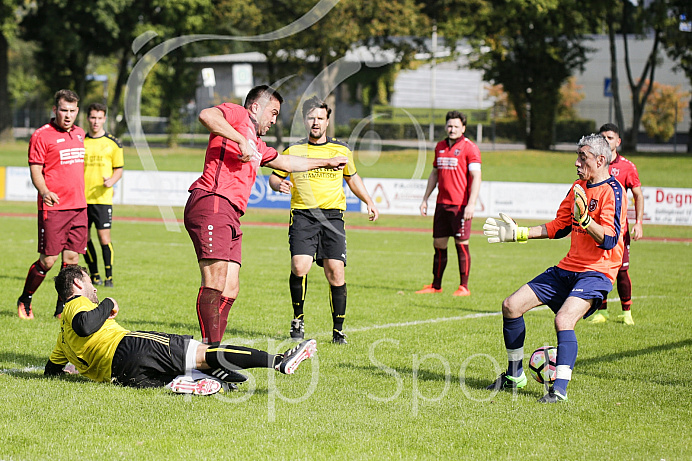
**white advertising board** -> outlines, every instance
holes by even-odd
[[[497,216],[501,211],[517,219],[534,219],[547,221],[553,219],[560,202],[570,188],[569,184],[517,183],[484,181],[482,185],[474,214],[478,217]],[[200,176],[199,172],[156,172],[125,170],[121,181],[116,184],[114,192],[114,204],[123,204],[167,206],[184,206],[188,197],[188,187]],[[381,214],[420,215],[419,209],[428,180],[377,178],[364,178],[365,185]],[[692,226],[692,189],[643,186],[645,202],[644,223]],[[5,199],[13,201],[36,201],[36,191],[31,181],[28,167],[6,167],[5,184]],[[288,197],[266,191],[266,200],[257,200],[258,189],[268,189],[265,178],[258,178],[249,206],[264,207],[269,199],[273,206],[288,206]],[[428,215],[433,216],[437,192],[435,189],[428,201]],[[628,203],[630,221],[634,219],[634,203],[630,192]],[[362,212],[367,212],[362,202],[360,208]]]

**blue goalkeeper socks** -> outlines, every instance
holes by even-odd
[[[571,378],[572,370],[576,362],[578,351],[578,345],[576,335],[574,330],[557,331],[557,341],[556,378],[554,385],[553,383],[554,390],[564,396],[567,395],[567,387]]]
[[[523,347],[525,339],[525,325],[523,316],[513,319],[503,317],[503,335],[508,357],[508,364],[507,375],[514,377],[518,377],[522,375],[523,371]]]

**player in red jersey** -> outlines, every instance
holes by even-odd
[[[86,201],[84,191],[84,146],[85,132],[79,127],[74,125],[79,111],[77,94],[70,90],[61,90],[55,93],[53,111],[55,117],[47,124],[39,128],[33,133],[29,143],[28,158],[32,183],[38,192],[38,245],[39,259],[32,264],[27,275],[23,291],[17,302],[18,316],[24,319],[33,319],[32,297],[60,255],[62,255],[62,266],[79,263],[79,254],[84,254],[87,242],[87,226]],[[59,298],[56,307],[55,316],[60,317],[64,304]]]
[[[633,195],[636,221],[633,227],[631,236],[635,241],[640,239],[643,235],[644,198],[636,166],[630,161],[618,153],[617,149],[621,143],[618,126],[609,122],[600,127],[599,131],[609,142],[613,159],[610,164],[610,174],[618,180],[627,190],[631,190]],[[616,285],[622,308],[623,313],[619,315],[617,320],[627,325],[634,325],[631,312],[631,301],[632,285],[628,270],[630,261],[630,233],[626,232],[624,238],[625,247],[622,265],[617,275]],[[605,299],[598,311],[591,319],[591,323],[604,323],[608,320],[607,302]]]
[[[561,204],[553,221],[534,227],[518,227],[512,219],[502,213],[500,220],[488,217],[484,229],[490,243],[519,241],[525,243],[528,239],[561,238],[571,234],[571,244],[568,253],[560,262],[521,287],[502,302],[504,340],[508,358],[508,367],[487,390],[512,390],[525,387],[527,382],[523,367],[525,328],[523,314],[537,306],[545,304],[555,313],[555,326],[557,337],[556,380],[540,403],[552,403],[567,400],[567,389],[577,357],[578,346],[574,328],[579,319],[587,317],[595,311],[611,290],[622,261],[624,246],[623,238],[626,232],[627,202],[625,188],[610,175],[608,170],[611,152],[607,140],[601,135],[592,134],[581,139],[578,145],[576,166],[578,178]]]
[[[326,159],[311,159],[279,154],[260,139],[276,121],[283,100],[277,91],[265,84],[254,88],[248,93],[243,107],[229,103],[202,110],[198,119],[210,132],[203,175],[190,186],[190,195],[184,211],[184,222],[196,251],[202,279],[196,305],[203,343],[218,344],[221,340],[226,327],[228,315],[239,291],[239,273],[241,262],[241,247],[242,235],[239,218],[244,214],[259,167],[265,166],[289,172],[322,168],[343,169],[349,159],[340,156]]]
[[[436,145],[434,162],[420,209],[422,216],[427,215],[427,201],[433,190],[438,186],[438,192],[433,225],[433,243],[435,251],[433,265],[433,282],[415,293],[421,294],[442,292],[441,282],[447,263],[447,248],[449,237],[454,237],[460,272],[460,286],[452,295],[457,296],[469,296],[468,283],[471,259],[469,251],[469,240],[474,209],[481,185],[481,155],[477,146],[463,135],[466,129],[466,116],[458,111],[449,111],[446,116],[446,124],[447,138]]]

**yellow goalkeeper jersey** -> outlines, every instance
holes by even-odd
[[[333,170],[324,168],[303,172],[288,173],[280,170],[274,170],[273,174],[283,178],[288,178],[293,184],[291,202],[291,209],[309,209],[313,208],[346,210],[346,200],[343,185],[343,178],[352,176],[357,173],[351,149],[347,144],[332,138],[327,138],[327,142],[320,144],[312,144],[306,138],[290,146],[284,151],[284,155],[292,155],[309,158],[332,158],[338,156],[346,156],[349,160],[344,170]]]
[[[102,136],[94,138],[87,134],[84,142],[85,152],[84,159],[85,181],[85,192],[87,204],[99,204],[112,205],[113,201],[113,187],[103,187],[104,177],[112,177],[114,168],[115,169],[124,167],[123,148],[119,140],[109,133],[107,133]]]
[[[113,356],[120,341],[129,331],[120,326],[115,320],[111,319],[106,320],[100,329],[87,337],[81,337],[72,329],[72,320],[77,313],[95,309],[98,305],[83,296],[79,296],[68,301],[65,305],[61,319],[60,330],[55,347],[50,357],[50,361],[61,366],[71,362],[80,373],[90,379],[100,382],[110,382]]]

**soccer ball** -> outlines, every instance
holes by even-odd
[[[553,383],[556,378],[556,368],[557,348],[552,346],[544,346],[535,350],[531,356],[529,363],[530,374],[536,381],[542,384],[546,382]],[[548,357],[548,366],[546,366],[546,353]]]

